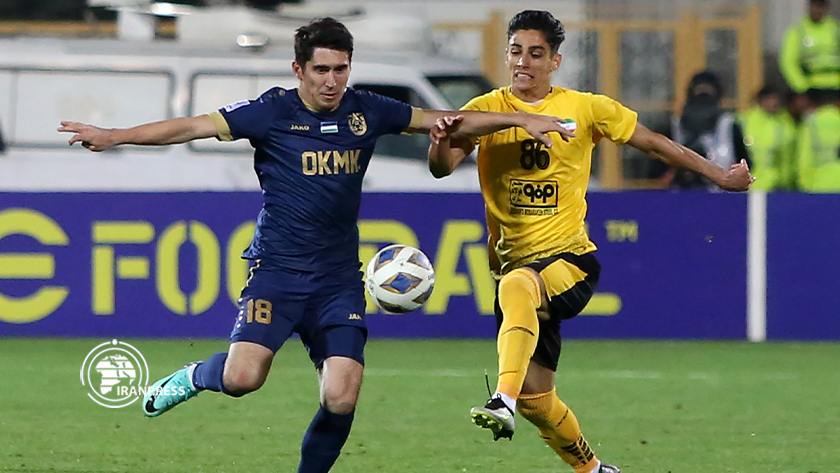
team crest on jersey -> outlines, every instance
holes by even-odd
[[[350,129],[356,136],[360,136],[365,134],[367,130],[367,125],[364,116],[361,112],[352,112],[348,117],[348,124]]]

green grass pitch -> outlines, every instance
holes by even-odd
[[[559,395],[574,409],[597,456],[621,467],[625,473],[783,473],[840,472],[840,344],[704,342],[610,342],[570,341],[565,344],[557,382]],[[299,342],[292,340],[279,352],[267,384],[259,391],[238,400],[207,392],[157,419],[144,419],[138,403],[122,409],[107,409],[92,402],[79,382],[79,370],[86,353],[103,340],[0,339],[0,472],[42,473],[65,472],[189,473],[210,472],[295,472],[301,437],[317,407],[316,377]],[[484,370],[495,373],[495,343],[489,340],[447,340],[425,341],[373,340],[368,346],[366,376],[353,432],[333,472],[457,473],[571,472],[539,439],[534,428],[520,418],[514,441],[492,442],[490,433],[469,424],[468,409],[485,401]],[[168,341],[126,340],[145,354],[154,380],[189,362],[227,348],[224,341]]]

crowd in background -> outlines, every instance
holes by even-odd
[[[840,192],[840,29],[836,20],[828,14],[828,0],[810,0],[808,14],[787,31],[780,55],[779,66],[789,89],[782,92],[766,86],[758,92],[754,103],[749,109],[739,113],[727,112],[720,103],[724,95],[720,79],[713,72],[705,71],[695,75],[688,86],[686,103],[681,114],[673,118],[672,135],[674,139],[725,168],[743,159],[747,160],[756,179],[753,189],[768,191]],[[717,187],[690,171],[669,169],[663,177],[666,186],[678,189],[711,189]]]

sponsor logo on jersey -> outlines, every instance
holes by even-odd
[[[544,181],[511,179],[509,190],[511,208],[510,213],[516,215],[551,215],[557,212],[558,195],[558,183],[555,181]]]
[[[359,172],[359,157],[361,153],[359,149],[340,152],[336,150],[318,151],[306,151],[302,153],[302,171],[304,175],[312,176],[317,175],[348,174],[354,174]]]
[[[224,109],[227,112],[231,112],[237,109],[250,104],[250,100],[242,100],[225,106]]]
[[[352,112],[348,117],[348,124],[351,131],[357,136],[361,136],[365,134],[367,130],[367,126],[366,121],[364,115],[360,112]]]
[[[308,125],[302,125],[292,124],[290,129],[294,131],[295,130],[302,131],[306,131],[310,130],[310,126]]]

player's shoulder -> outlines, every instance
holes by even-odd
[[[490,91],[484,94],[475,97],[465,104],[461,109],[466,110],[493,111],[500,109],[503,104],[508,101],[507,94],[510,93],[505,91],[510,89],[507,87],[502,87]]]
[[[296,110],[300,109],[302,104],[298,98],[296,89],[286,89],[279,87],[272,87],[260,95],[253,103],[257,103],[267,107],[271,114],[276,117],[280,117],[294,114]]]
[[[260,95],[255,101],[258,102],[273,105],[289,104],[294,102],[296,97],[295,89],[288,90],[280,87],[272,87]]]
[[[395,100],[391,98],[365,89],[357,89],[350,87],[348,87],[345,92],[345,97],[351,100],[355,100],[361,103],[373,103],[385,100]]]
[[[579,107],[590,110],[594,112],[606,110],[622,109],[627,108],[616,100],[606,95],[602,94],[559,88],[558,94],[555,96],[559,98],[558,102],[562,102],[569,106],[577,105]]]
[[[377,100],[380,98],[385,98],[385,97],[369,90],[363,89],[358,89],[351,87],[347,87],[345,93],[345,97],[353,99],[362,101]]]
[[[367,109],[376,109],[385,106],[404,105],[408,107],[409,105],[403,102],[390,97],[367,90],[348,87],[345,92],[343,100],[348,100],[353,105]]]
[[[610,98],[605,95],[561,87],[554,87],[552,97],[564,101],[575,101],[583,103],[590,103],[604,100]]]
[[[244,116],[266,116],[264,115],[276,116],[276,112],[280,110],[288,110],[290,107],[290,95],[288,91],[279,87],[273,87],[260,95],[255,99],[244,99],[227,105],[219,109],[222,114],[226,116],[233,114]]]

